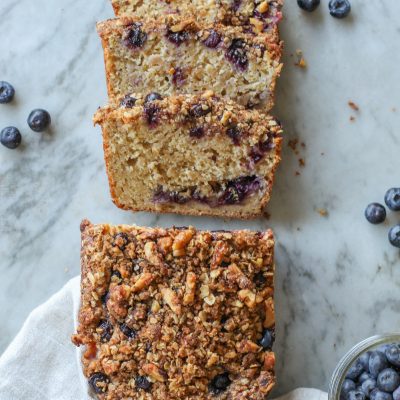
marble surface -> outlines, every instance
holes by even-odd
[[[0,79],[12,82],[17,90],[16,102],[0,106],[0,126],[17,125],[23,133],[23,145],[17,152],[0,148],[0,322],[0,352],[10,342],[31,310],[46,299],[79,271],[79,223],[84,216],[95,222],[132,223],[161,226],[194,224],[201,228],[275,228],[277,239],[277,273],[276,284],[278,384],[276,395],[301,385],[326,389],[334,366],[345,351],[361,339],[376,333],[400,330],[400,254],[386,242],[389,223],[377,227],[367,224],[363,216],[364,206],[371,201],[381,201],[387,188],[399,185],[400,156],[400,86],[399,82],[400,2],[393,0],[374,1],[352,0],[353,12],[349,19],[341,21],[329,17],[326,0],[312,16],[299,10],[294,0],[287,0],[281,34],[286,43],[284,60],[286,65],[278,86],[276,114],[285,125],[286,139],[283,161],[278,174],[272,200],[268,208],[272,218],[247,222],[130,213],[119,210],[111,203],[103,164],[100,131],[92,126],[91,115],[106,99],[101,46],[95,30],[95,21],[111,17],[113,11],[106,0],[91,1],[79,0],[1,0],[0,5]],[[48,108],[54,120],[50,134],[38,134],[29,130],[25,121],[30,110],[37,107]],[[308,64],[306,70],[295,67],[295,49],[301,49]],[[305,143],[297,155],[287,144],[293,138]],[[360,111],[353,111],[347,103],[350,99],[360,106]],[[390,216],[390,223],[400,222],[400,214]],[[328,216],[320,216],[319,209],[327,210]],[[299,167],[299,158],[305,159],[305,167]]]

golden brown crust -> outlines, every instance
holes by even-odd
[[[198,231],[192,227],[164,229],[126,226],[92,225],[88,220],[81,223],[82,238],[81,261],[82,267],[81,290],[81,304],[78,329],[72,340],[77,346],[86,346],[82,359],[85,375],[96,389],[100,400],[113,400],[122,398],[155,400],[163,399],[176,400],[186,398],[197,400],[263,400],[274,385],[274,355],[269,347],[264,349],[259,343],[266,329],[274,335],[273,279],[274,273],[273,256],[274,240],[272,232],[232,231]],[[213,380],[222,374],[229,378],[224,390],[216,390]]]

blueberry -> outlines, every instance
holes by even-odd
[[[180,68],[178,67],[174,69],[174,72],[172,77],[172,81],[175,86],[179,87],[183,85],[185,81],[186,77],[184,71]]]
[[[1,131],[0,136],[0,140],[1,144],[10,149],[16,149],[20,144],[22,139],[21,135],[19,131],[16,127],[6,127]]]
[[[108,388],[108,384],[110,381],[108,376],[103,373],[99,372],[96,372],[89,377],[88,382],[90,386],[96,394],[101,394],[106,392]]]
[[[123,107],[128,108],[132,108],[134,107],[136,102],[136,98],[133,97],[129,95],[126,95],[120,102],[120,106]]]
[[[390,243],[395,247],[400,248],[400,224],[391,228],[388,235]]]
[[[10,103],[12,101],[15,94],[15,91],[12,85],[7,82],[3,81],[0,81],[0,104]]]
[[[190,108],[189,113],[191,117],[196,118],[207,115],[207,114],[211,112],[211,109],[208,107],[203,107],[203,105],[201,104],[196,104]]]
[[[260,189],[261,184],[259,179],[255,176],[243,176],[227,182],[226,188],[223,194],[219,200],[219,204],[237,204],[244,200],[247,196],[255,192]]]
[[[130,339],[132,339],[136,337],[137,336],[137,332],[136,331],[132,329],[124,323],[123,323],[119,325],[121,331],[124,335]]]
[[[400,211],[400,188],[391,188],[386,192],[385,197],[385,202],[389,209],[395,211]]]
[[[145,98],[144,102],[147,103],[152,102],[156,100],[162,100],[163,97],[160,94],[155,92],[150,92]]]
[[[189,200],[178,193],[180,192],[174,191],[165,191],[160,185],[155,191],[152,199],[154,203],[163,204],[173,202],[171,203],[183,204],[185,203]]]
[[[129,242],[129,238],[127,234],[123,232],[119,232],[121,233],[117,233],[114,237],[113,246],[117,246],[121,251],[124,251]]]
[[[247,44],[241,39],[233,39],[231,44],[227,50],[226,54],[226,58],[238,68],[239,70],[244,71],[248,68],[248,60],[247,53],[245,48]]]
[[[329,5],[329,9],[330,13],[333,17],[341,19],[347,17],[349,14],[351,10],[351,6],[349,0],[330,0]]]
[[[359,360],[363,367],[364,371],[368,371],[369,369],[369,360],[371,352],[369,351],[364,353],[359,357]]]
[[[262,287],[265,285],[266,281],[266,279],[263,272],[259,272],[257,273],[256,273],[253,279],[254,282],[257,288]]]
[[[385,221],[386,217],[386,210],[384,206],[378,203],[372,203],[367,206],[367,207],[365,211],[365,216],[368,221],[373,224],[379,224]]]
[[[400,387],[398,387],[393,393],[393,400],[400,400]]]
[[[268,329],[266,329],[263,333],[263,335],[259,343],[263,348],[265,350],[271,350],[274,342],[274,332]]]
[[[377,389],[374,389],[370,394],[370,399],[373,400],[393,400],[393,398],[391,394],[383,392]]]
[[[144,105],[144,116],[149,126],[152,127],[156,126],[159,120],[159,118],[160,108],[155,105],[151,103],[148,103]]]
[[[369,370],[370,374],[374,377],[377,377],[380,372],[386,368],[387,368],[388,364],[386,356],[382,352],[378,351],[372,351],[370,356],[369,363]]]
[[[143,47],[147,39],[147,35],[146,33],[142,31],[140,23],[135,23],[129,27],[125,32],[123,40],[125,45],[130,49],[134,49]]]
[[[347,395],[347,400],[365,400],[366,398],[366,396],[364,392],[360,390],[351,390],[353,391],[349,391]]]
[[[189,34],[187,31],[183,30],[178,32],[174,32],[170,30],[168,30],[166,36],[170,42],[174,43],[175,45],[179,46],[183,43],[189,39]]]
[[[386,349],[385,354],[389,362],[390,363],[396,367],[400,367],[400,344],[392,344]]]
[[[149,381],[147,377],[138,375],[135,379],[135,382],[136,388],[139,388],[147,392],[150,391],[150,390],[152,386],[152,382]]]
[[[239,145],[240,143],[241,134],[242,134],[240,129],[235,125],[233,125],[227,129],[226,134],[231,138],[234,145]]]
[[[356,386],[353,380],[347,379],[345,379],[342,385],[340,395],[340,400],[346,400],[349,392],[355,390],[356,388]]]
[[[363,364],[361,363],[360,359],[357,359],[354,364],[350,367],[346,374],[346,378],[348,379],[355,380],[359,377],[364,370]]]
[[[193,138],[197,138],[198,139],[204,136],[204,128],[200,126],[192,128],[191,128],[189,132],[189,136]]]
[[[231,381],[227,372],[223,373],[216,376],[215,376],[209,384],[208,386],[209,390],[213,395],[217,395],[223,393],[228,387],[231,383]]]
[[[368,379],[373,379],[372,375],[371,375],[367,372],[363,372],[358,379],[358,382],[361,384]]]
[[[50,115],[46,110],[40,109],[34,109],[29,115],[27,121],[28,124],[31,129],[36,132],[41,132],[45,130],[51,123],[51,119]]]
[[[306,11],[311,12],[315,10],[320,4],[320,0],[297,0],[298,6],[302,9]]]
[[[214,30],[210,30],[209,33],[209,35],[203,42],[204,45],[209,48],[216,48],[221,41],[222,39],[220,34]]]
[[[111,339],[113,332],[113,327],[109,320],[102,320],[98,326],[98,328],[101,332],[100,334],[101,340],[103,343],[107,342]]]
[[[371,378],[369,378],[363,382],[361,386],[361,390],[368,396],[370,395],[371,391],[377,387],[377,383],[375,379]]]
[[[377,385],[380,390],[387,392],[393,392],[400,384],[400,376],[396,371],[391,368],[387,368],[385,369],[379,373],[377,380]]]

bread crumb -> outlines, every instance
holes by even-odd
[[[328,215],[328,211],[326,209],[320,208],[316,210],[318,211],[317,212],[323,217],[327,217]]]
[[[349,101],[348,104],[350,107],[351,108],[356,111],[359,111],[359,106],[355,103],[353,101]]]
[[[302,174],[298,171],[296,171],[295,174],[295,176],[299,176]]]
[[[297,50],[296,51],[297,61],[294,65],[299,67],[301,68],[305,68],[307,67],[307,63],[305,59],[301,50],[299,49]]]
[[[352,122],[354,122],[356,118],[354,116],[350,116],[349,120]]]
[[[268,211],[264,211],[264,216],[268,221],[271,217],[271,215]]]
[[[305,167],[306,164],[304,159],[302,158],[301,158],[297,161],[299,161],[299,166],[301,167]]]

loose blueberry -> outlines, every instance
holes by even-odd
[[[12,101],[15,94],[15,91],[12,85],[5,81],[0,81],[0,104],[4,104],[9,103]]]
[[[346,377],[347,379],[356,380],[361,374],[364,370],[364,368],[360,360],[361,359],[357,359],[347,372]]]
[[[317,8],[320,4],[320,0],[297,0],[298,6],[302,9],[309,12],[312,12],[317,9]]]
[[[196,104],[190,108],[189,113],[191,117],[198,118],[206,115],[211,112],[211,110],[208,106],[204,106],[201,104]]]
[[[354,391],[356,388],[356,386],[353,380],[347,379],[345,379],[342,385],[341,389],[340,400],[346,400],[347,398],[347,396],[350,391]]]
[[[359,357],[359,360],[363,367],[364,371],[368,371],[369,369],[369,360],[371,352],[369,351],[364,353]]]
[[[50,115],[46,110],[40,109],[34,109],[29,115],[27,121],[28,124],[31,129],[36,132],[41,132],[45,130],[51,123],[51,119]]]
[[[377,380],[377,387],[381,390],[387,392],[393,392],[400,384],[400,376],[396,371],[391,368],[387,368],[385,369],[379,373]]]
[[[203,42],[204,45],[209,48],[216,48],[221,41],[222,39],[220,34],[214,30],[210,30],[209,32],[209,36]]]
[[[132,339],[136,337],[137,336],[137,332],[129,327],[124,323],[123,323],[119,325],[121,331],[124,335],[130,339]]]
[[[380,372],[386,368],[387,368],[388,364],[386,356],[382,352],[378,351],[372,351],[370,356],[369,363],[369,370],[370,374],[374,377],[377,377]]]
[[[347,400],[365,400],[366,398],[366,396],[364,392],[360,390],[353,390],[349,392],[348,392],[347,396]]]
[[[1,131],[0,136],[0,141],[2,145],[10,149],[16,149],[20,144],[22,139],[21,135],[19,131],[16,127],[6,127]]]
[[[393,393],[393,400],[400,400],[400,387],[396,389]]]
[[[265,350],[271,350],[274,342],[274,334],[271,330],[267,329],[263,332],[263,335],[259,343],[263,348]]]
[[[400,344],[392,344],[386,349],[385,354],[389,362],[390,363],[396,367],[400,367]]]
[[[385,221],[386,217],[386,210],[384,206],[378,203],[372,203],[367,206],[367,207],[365,211],[365,216],[368,221],[373,224],[379,224]]]
[[[192,128],[191,128],[189,132],[190,137],[198,139],[204,136],[204,128],[200,126]]]
[[[127,29],[124,35],[123,41],[126,46],[131,49],[134,49],[143,47],[147,39],[147,35],[146,33],[142,31],[140,23],[134,23],[132,26]]]
[[[372,390],[373,390],[377,387],[377,383],[375,379],[371,378],[364,381],[361,386],[361,390],[369,397],[370,394]]]
[[[154,92],[151,92],[145,97],[145,101],[143,102],[147,103],[152,102],[158,100],[162,100],[163,97],[158,93]]]
[[[226,133],[232,140],[235,146],[240,144],[241,132],[241,131],[235,124],[227,129]]]
[[[244,71],[248,68],[248,60],[247,53],[245,48],[247,44],[241,39],[233,39],[232,43],[228,49],[226,54],[226,58],[238,68],[239,70]]]
[[[368,379],[373,379],[372,375],[371,375],[367,372],[363,372],[360,376],[358,380],[359,383],[361,384]],[[367,365],[367,369],[369,368]]]
[[[386,192],[385,197],[385,202],[389,209],[395,211],[400,211],[400,188],[391,188]]]
[[[175,86],[181,86],[184,84],[186,77],[184,72],[181,68],[177,67],[178,68],[175,68],[172,78],[172,81]]]
[[[108,376],[103,373],[99,372],[96,372],[89,377],[88,382],[90,386],[96,394],[102,394],[106,392],[108,388],[108,385],[110,381]]]
[[[137,376],[135,379],[135,383],[136,387],[143,390],[147,392],[149,392],[152,386],[152,382],[149,381],[147,377],[143,376]]]
[[[168,29],[166,36],[170,42],[174,43],[175,45],[179,46],[183,43],[189,39],[189,34],[188,32],[183,30],[184,31],[174,32]]]
[[[228,388],[231,383],[231,381],[227,372],[223,373],[216,376],[215,376],[209,384],[208,386],[209,390],[213,395],[217,395],[222,393]]]
[[[104,321],[101,321],[98,327],[99,331],[100,329],[100,333],[101,341],[103,342],[107,342],[111,339],[113,332],[113,327],[111,323],[107,320],[102,320]]]
[[[391,228],[388,235],[390,243],[395,247],[400,248],[400,224]]]
[[[330,13],[333,17],[341,19],[347,17],[349,14],[351,10],[351,6],[349,0],[330,0],[329,5],[329,9]]]
[[[129,95],[127,95],[121,100],[120,105],[122,107],[129,108],[133,108],[135,105],[137,99]]]
[[[383,392],[378,389],[374,389],[370,394],[370,400],[393,400],[393,398],[391,394]]]

